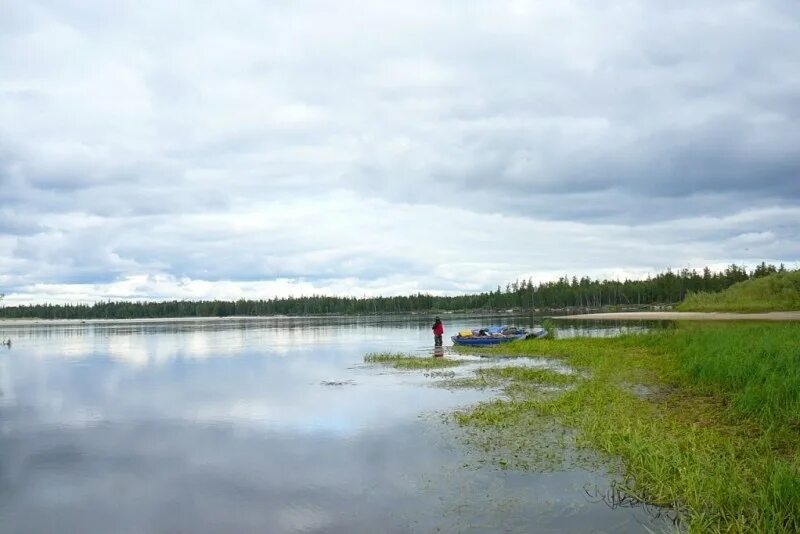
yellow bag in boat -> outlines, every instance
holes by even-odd
[[[470,330],[463,330],[465,331],[461,331],[457,334],[461,337],[472,337],[473,335],[472,331]]]

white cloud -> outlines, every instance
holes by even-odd
[[[487,289],[518,277],[548,280],[567,274],[619,277],[640,276],[668,268],[699,267],[709,263],[752,262],[763,258],[780,260],[780,251],[800,252],[800,239],[781,223],[799,218],[800,209],[755,211],[722,218],[696,218],[636,226],[557,221],[518,216],[478,213],[455,207],[393,203],[341,193],[329,197],[259,204],[228,213],[157,216],[121,221],[65,215],[55,231],[17,238],[16,258],[24,258],[4,284],[16,288],[8,302],[48,301],[85,302],[100,298],[131,299],[269,298],[275,296],[322,294],[356,295],[403,294],[420,291],[448,294]],[[741,233],[740,219],[769,231]]]
[[[614,3],[610,2],[410,2],[394,4],[235,1],[225,5],[52,1],[10,4],[0,25],[0,284],[13,302],[58,298],[246,296],[312,292],[391,293],[424,290],[444,292],[484,289],[525,274],[642,273],[667,267],[766,259],[798,261],[799,138],[800,44],[796,38],[797,7],[785,2]]]

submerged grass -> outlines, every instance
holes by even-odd
[[[364,356],[364,362],[369,363],[378,363],[390,365],[397,369],[418,370],[437,369],[457,366],[461,364],[460,360],[447,359],[443,357],[423,357],[411,354],[386,352],[384,353],[370,353]]]
[[[512,367],[483,368],[478,370],[476,374],[485,379],[492,379],[533,382],[532,383],[556,386],[564,386],[576,383],[581,378],[574,374],[559,373],[550,369],[543,369],[537,368],[512,366]]]
[[[576,449],[573,445],[575,441],[574,431],[560,424],[553,418],[540,414],[530,399],[517,398],[517,400],[494,400],[480,405],[478,409],[456,413],[454,418],[461,425],[468,429],[465,438],[469,444],[482,450],[485,454],[483,462],[495,464],[504,469],[508,468],[534,470],[538,472],[551,472],[566,468],[582,467],[588,469],[594,469],[600,461],[596,453],[587,448]]]
[[[542,393],[541,386],[547,386],[559,389],[573,384],[580,380],[579,375],[562,373],[547,369],[540,369],[528,367],[512,366],[508,367],[493,367],[477,369],[471,377],[450,377],[450,379],[441,381],[438,385],[449,389],[464,388],[473,388],[477,389],[505,387],[505,392],[515,397],[518,389],[527,395],[533,393],[533,388]]]
[[[510,400],[488,402],[456,417],[461,424],[483,429],[485,435],[506,439],[527,434],[527,439],[515,441],[514,457],[521,464],[542,453],[531,424],[547,418],[577,430],[577,442],[621,459],[625,467],[621,489],[635,500],[676,509],[692,531],[759,532],[795,532],[800,530],[800,324],[691,325],[670,330],[608,339],[535,340],[513,343],[491,351],[507,355],[559,357],[588,378],[527,368],[501,368],[482,371],[487,376],[501,376],[516,388]],[[526,384],[568,379],[573,386],[554,396],[520,395]],[[635,394],[631,386],[639,386],[656,393],[644,397]]]

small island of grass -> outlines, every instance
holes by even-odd
[[[462,361],[441,357],[424,357],[416,355],[403,353],[384,352],[380,353],[370,353],[364,356],[364,363],[378,363],[392,366],[397,369],[419,370],[435,369],[451,367],[460,365]]]

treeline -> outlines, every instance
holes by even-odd
[[[56,305],[50,304],[0,307],[0,318],[83,319],[109,319],[199,317],[345,314],[358,314],[523,309],[599,308],[606,306],[673,304],[682,301],[688,292],[719,292],[738,282],[784,271],[786,267],[762,264],[750,272],[743,266],[731,265],[721,272],[713,272],[707,268],[700,271],[685,269],[675,272],[670,270],[656,276],[640,280],[593,280],[587,277],[563,277],[556,281],[535,284],[532,280],[514,281],[493,291],[461,296],[439,296],[420,294],[406,296],[361,298],[323,296],[319,295],[270,299],[229,301],[101,302],[90,305],[78,304]]]
[[[722,291],[738,282],[767,276],[780,272],[787,272],[784,265],[775,266],[762,263],[749,272],[745,266],[731,265],[722,271],[713,272],[707,267],[700,271],[686,268],[676,272],[668,269],[665,273],[639,280],[593,280],[588,277],[562,277],[557,281],[534,284],[531,280],[507,284],[504,293],[500,288],[494,293],[501,303],[500,307],[531,307],[531,298],[535,303],[535,307],[554,308],[599,308],[605,306],[675,304],[681,302],[688,293],[706,292],[711,293]]]

